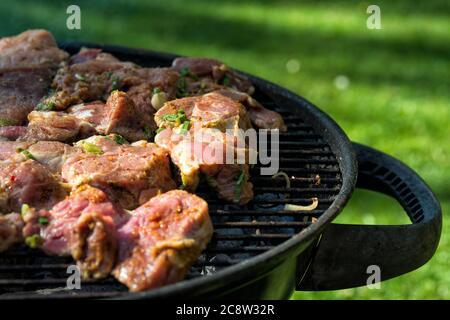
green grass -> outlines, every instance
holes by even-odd
[[[292,298],[305,299],[446,299],[450,298],[449,254],[450,244],[448,215],[450,207],[450,152],[448,147],[450,111],[450,5],[447,0],[431,1],[376,1],[381,8],[383,30],[370,30],[366,28],[366,9],[370,2],[362,1],[215,1],[153,0],[154,1],[77,1],[82,10],[82,31],[70,31],[65,28],[66,8],[73,1],[0,1],[0,35],[15,34],[28,28],[47,28],[61,39],[74,39],[118,44],[186,54],[216,57],[238,68],[278,83],[306,97],[332,116],[354,140],[377,148],[403,160],[427,180],[441,201],[444,215],[444,229],[439,249],[431,261],[420,269],[398,278],[383,282],[380,291],[361,288],[321,293],[298,292]],[[407,223],[399,207],[386,198],[358,191],[338,221],[349,223]],[[339,91],[333,83],[337,75],[345,75],[351,81],[347,89]],[[299,73],[291,74],[286,71],[286,61],[296,59],[300,64]]]

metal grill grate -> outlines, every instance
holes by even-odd
[[[255,199],[246,206],[241,207],[219,200],[204,187],[196,192],[208,202],[215,230],[215,234],[208,248],[200,257],[197,262],[190,270],[187,279],[212,274],[230,266],[251,258],[276,246],[307,227],[327,209],[339,192],[342,180],[337,160],[327,144],[318,132],[314,132],[313,128],[304,123],[300,117],[277,106],[267,98],[258,96],[258,100],[267,107],[278,112],[283,116],[288,127],[288,133],[280,133],[280,169],[291,177],[291,186],[287,190],[284,179],[273,179],[269,176],[260,176],[258,166],[252,169],[251,175],[255,193]],[[0,255],[0,299],[17,298],[61,298],[68,297],[91,298],[102,298],[116,296],[127,292],[127,289],[112,278],[101,281],[82,281],[80,290],[65,290],[68,275],[66,271],[68,266],[73,263],[70,258],[50,257],[38,251],[21,247]],[[312,196],[319,198],[319,205],[315,210],[306,212],[294,212],[284,210],[284,205],[288,203],[305,205],[311,203]]]

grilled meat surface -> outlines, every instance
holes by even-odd
[[[155,138],[155,142],[160,146],[169,150],[172,160],[179,169],[184,188],[194,192],[200,180],[200,174],[204,175],[208,184],[215,190],[220,198],[242,204],[249,202],[253,197],[253,185],[248,181],[249,173],[249,161],[248,155],[254,150],[249,150],[240,134],[239,129],[246,130],[252,128],[246,110],[241,103],[216,92],[203,95],[179,99],[167,102],[155,115],[155,121],[162,130]],[[245,163],[238,163],[238,153],[243,154]]]
[[[181,57],[174,60],[172,66],[175,70],[179,71],[183,77],[183,82],[182,86],[185,94],[192,95],[201,94],[212,91],[223,86],[234,88],[234,89],[251,94],[254,92],[254,88],[249,80],[228,67],[227,65],[217,60],[213,59],[197,57]]]
[[[180,128],[167,128],[159,133],[155,138],[156,144],[170,151],[171,158],[173,162],[179,170],[183,187],[192,192],[196,190],[200,180],[200,175],[204,176],[209,186],[215,190],[220,198],[241,204],[248,203],[253,197],[253,186],[249,180],[249,167],[248,162],[241,164],[236,163],[239,156],[245,159],[249,159],[249,154],[254,152],[246,148],[243,142],[239,146],[237,137],[222,132],[213,128],[194,128],[187,132]],[[231,154],[233,162],[229,163],[227,159]]]
[[[92,278],[102,278],[107,277],[115,264],[117,252],[117,245],[116,228],[126,220],[128,214],[122,209],[110,200],[106,193],[96,188],[85,185],[74,190],[70,196],[57,204],[50,211],[44,210],[37,211],[31,209],[23,214],[24,220],[26,224],[23,230],[23,234],[26,239],[36,239],[31,245],[39,248],[49,254],[62,256],[71,255],[77,263],[85,279]]]
[[[5,215],[0,215],[0,253],[8,249],[15,244],[19,243],[23,240],[22,233],[22,229],[24,224],[20,214],[16,213],[12,213]]]
[[[56,68],[60,63],[68,58],[68,54],[58,48],[54,38],[47,30],[28,30],[16,36],[10,37],[5,37],[0,39],[0,68],[42,67]]]
[[[130,96],[134,103],[141,113],[152,114],[154,110],[151,104],[151,99],[152,90],[157,87],[167,93],[169,97],[175,97],[175,84],[178,78],[178,73],[168,68],[141,68],[133,63],[129,62],[122,62],[110,54],[102,53],[97,50],[88,49],[83,51],[83,50],[72,59],[70,64],[65,64],[58,70],[57,74],[52,83],[52,87],[56,92],[45,100],[45,104],[52,104],[56,109],[61,110],[65,109],[71,105],[98,100],[106,100],[112,91],[117,90],[130,91]],[[142,97],[142,90],[149,98]]]
[[[155,120],[159,127],[173,127],[181,124],[177,123],[177,119],[173,120],[170,115],[176,115],[182,109],[188,120],[205,128],[216,128],[222,131],[243,129],[244,130],[252,128],[251,124],[246,111],[242,104],[234,100],[220,94],[214,92],[205,95],[178,99],[167,102],[155,115]]]
[[[87,183],[102,189],[109,193],[126,209],[132,209],[145,202],[159,193],[174,189],[176,185],[171,176],[169,164],[169,156],[166,150],[160,148],[154,144],[143,141],[132,144],[117,145],[114,149],[109,147],[110,141],[106,141],[107,148],[102,148],[104,138],[92,137],[86,140],[79,141],[76,145],[83,149],[83,153],[77,153],[67,159],[62,167],[62,176],[63,180],[74,187]]]
[[[52,79],[53,73],[51,69],[39,67],[23,67],[19,68],[7,68],[0,69],[0,94],[2,98],[0,100],[0,120],[3,124],[12,126],[17,125],[21,125],[25,123],[27,119],[27,114],[34,109],[42,97],[47,95],[48,87]]]
[[[206,201],[192,194],[203,178],[220,198],[243,205],[253,199],[253,186],[249,179],[249,160],[257,152],[242,139],[241,130],[256,128],[287,130],[279,114],[265,108],[250,96],[256,91],[248,79],[218,60],[203,58],[176,58],[170,68],[144,68],[94,48],[84,48],[71,57],[58,48],[52,35],[44,30],[30,30],[19,35],[0,39],[0,252],[22,242],[33,248],[37,248],[51,255],[73,256],[85,279],[100,279],[112,274],[133,291],[147,290],[182,280],[190,267],[211,239],[213,230]],[[171,160],[179,171],[182,190],[175,190],[179,184],[172,174]],[[234,163],[226,161],[230,154]]]
[[[246,93],[235,90],[228,88],[224,89],[220,89],[215,91],[215,93],[228,97],[242,104],[246,107],[248,115],[253,125],[258,128],[265,129],[278,129],[281,131],[286,131],[287,129],[283,119],[280,114],[263,107],[259,102]]]
[[[26,120],[27,114],[34,109],[42,97],[46,95],[56,69],[59,64],[68,58],[68,54],[58,48],[52,35],[48,32],[44,30],[31,30],[14,37],[8,37],[0,39],[0,97],[0,119],[3,125],[22,125]]]
[[[120,281],[127,285],[131,291],[140,291],[158,287],[179,281],[183,279],[189,267],[194,263],[201,251],[205,249],[212,236],[213,228],[208,213],[208,205],[203,199],[181,190],[174,190],[153,198],[132,212],[130,219],[118,230],[119,246],[118,263],[112,274]]]
[[[77,152],[81,152],[80,150],[69,145],[60,142],[52,141],[24,142],[18,141],[0,141],[0,162],[7,163],[24,161],[28,159],[34,160],[48,169],[55,175],[61,175],[61,169],[62,165],[68,157],[70,155]]]
[[[0,211],[5,212],[20,212],[22,205],[27,204],[38,209],[43,208],[50,208],[57,202],[65,197],[66,192],[56,177],[46,167],[31,159],[18,162],[0,161]]]

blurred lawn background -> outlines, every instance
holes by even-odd
[[[59,39],[91,41],[145,48],[188,55],[215,57],[237,68],[270,80],[304,96],[332,116],[348,134],[351,139],[377,148],[399,158],[418,172],[433,188],[441,202],[444,215],[443,235],[437,253],[427,265],[406,275],[382,283],[380,291],[360,288],[328,292],[300,292],[293,295],[294,299],[449,299],[450,274],[449,270],[450,154],[449,148],[450,130],[450,6],[449,0],[417,1],[402,0],[392,1],[212,1],[208,0],[188,1],[184,0],[118,1],[0,1],[0,36],[17,34],[28,28],[44,28],[49,30]],[[400,224],[409,222],[399,206],[388,198],[365,191],[357,191],[351,202],[338,219],[341,223]],[[81,6],[81,30],[70,31],[66,27],[66,7],[72,3]],[[381,7],[382,30],[370,30],[366,28],[367,8],[372,3]]]

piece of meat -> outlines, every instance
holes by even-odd
[[[80,150],[69,145],[60,142],[52,141],[25,142],[15,141],[0,141],[0,161],[7,163],[13,163],[25,161],[31,158],[43,165],[55,175],[61,175],[61,168],[64,161],[71,155],[77,152],[81,152]]]
[[[204,95],[173,100],[166,103],[155,115],[155,121],[159,127],[173,127],[183,125],[183,120],[175,119],[171,119],[181,111],[184,113],[186,119],[194,124],[198,124],[204,128],[216,128],[224,132],[228,130],[235,136],[238,129],[246,130],[252,128],[251,124],[245,109],[242,104],[221,94],[213,92]]]
[[[174,59],[172,67],[185,75],[180,78],[182,90],[185,93],[181,96],[194,96],[201,95],[212,92],[217,92],[234,100],[243,104],[247,109],[250,120],[256,127],[266,129],[278,129],[282,131],[286,131],[286,127],[282,118],[279,114],[264,107],[249,95],[254,93],[254,88],[249,80],[228,68],[225,64],[213,59],[188,57]]]
[[[244,76],[231,69],[225,64],[215,59],[192,57],[182,57],[174,59],[171,67],[180,72],[181,77],[178,86],[178,97],[195,95],[209,92],[214,90],[218,84],[220,85],[232,88],[239,91],[245,92],[249,94],[253,94],[254,88],[249,80]]]
[[[97,134],[101,134],[106,135],[112,133],[120,134],[130,141],[147,140],[151,138],[156,127],[152,115],[154,114],[141,113],[126,93],[118,91],[113,91],[105,104],[101,102],[95,102],[75,105],[67,109],[67,112],[43,111],[32,111],[28,116],[29,123],[25,130],[15,130],[21,135],[17,137],[17,140],[24,141],[49,141],[72,142],[80,138],[85,138]],[[16,132],[11,132],[5,129],[5,137],[10,138]]]
[[[58,110],[63,110],[71,105],[100,100],[105,102],[111,91],[121,88],[118,78],[113,74],[121,69],[133,69],[138,67],[130,62],[121,62],[111,55],[102,54],[98,54],[93,58],[86,59],[78,63],[66,64],[59,68],[51,87],[56,91],[53,95],[44,100],[43,103],[47,104],[51,103]]]
[[[58,64],[68,58],[68,54],[58,48],[54,38],[47,30],[28,30],[18,35],[10,37],[5,37],[0,39],[0,68],[42,67],[51,68],[56,68]]]
[[[66,196],[66,191],[46,167],[33,160],[30,159],[22,162],[14,162],[0,161],[0,211],[5,212],[20,212],[22,204],[27,204],[38,209],[43,208],[49,208]]]
[[[80,141],[76,144],[85,151],[84,153],[73,155],[63,164],[62,171],[63,180],[75,187],[86,183],[101,188],[110,194],[112,198],[117,200],[125,209],[133,209],[159,193],[174,189],[176,185],[171,176],[168,152],[152,143],[141,141],[131,145],[125,144],[119,145],[115,148],[104,149],[102,145],[96,145],[89,139],[85,141]]]
[[[265,129],[278,129],[283,132],[287,130],[287,128],[281,115],[276,112],[263,107],[260,103],[250,96],[249,94],[226,88],[214,92],[228,97],[243,104],[246,108],[250,119],[253,125],[258,128]]]
[[[75,117],[79,122],[79,127],[78,138],[85,138],[89,137],[98,133],[96,128],[103,120],[106,115],[105,103],[98,101],[94,101],[94,102],[78,104],[70,107],[66,110],[68,114]]]
[[[135,105],[133,101],[128,97],[126,93],[119,91],[113,91],[106,102],[105,109],[106,113],[99,124],[96,127],[97,132],[104,135],[112,133],[118,133],[130,141],[147,140],[151,139],[151,133],[155,130],[156,126],[153,119],[152,114],[141,113]]]
[[[247,148],[244,138],[242,138],[240,129],[245,130],[252,128],[242,103],[218,93],[214,92],[200,96],[179,99],[167,102],[155,115],[155,121],[162,130],[154,139],[158,145],[169,150],[172,160],[179,169],[182,184],[188,191],[195,191],[200,180],[200,174],[204,174],[209,185],[215,189],[220,198],[244,204],[253,198],[252,185],[248,180],[249,153],[255,154],[253,148]],[[244,154],[246,162],[236,162],[238,152]],[[227,160],[227,156],[232,155],[231,161]],[[231,176],[225,177],[226,172]]]
[[[0,253],[7,250],[16,243],[20,243],[23,239],[22,234],[22,229],[24,225],[23,221],[20,214],[15,213],[11,213],[6,215],[0,215]]]
[[[48,31],[42,30],[30,30],[13,37],[7,37],[0,39],[0,94],[2,98],[0,101],[0,118],[1,122],[7,122],[11,125],[21,125],[25,123],[27,118],[27,114],[35,108],[41,98],[45,96],[48,92],[48,88],[52,80],[56,67],[69,56],[68,54],[58,48],[53,37]]]
[[[27,134],[28,130],[29,129],[25,126],[2,126],[4,127],[0,127],[0,140],[5,141],[13,141],[19,139]]]
[[[156,127],[153,118],[153,112],[141,112],[126,93],[116,90],[111,93],[106,103],[96,102],[75,105],[68,108],[66,113],[58,113],[73,116],[76,120],[78,125],[78,129],[77,133],[79,138],[85,138],[97,134],[107,135],[112,133],[116,133],[121,135],[130,141],[147,140],[153,137],[153,132]]]
[[[99,148],[99,154],[119,152],[123,148],[120,146],[125,145],[130,146],[129,142],[121,136],[116,134],[109,134],[111,135],[104,136],[98,135],[92,136],[86,139],[81,140],[73,145],[80,151],[85,151],[85,143],[88,143],[88,145],[93,145]],[[142,141],[144,146],[146,145],[146,141]],[[134,143],[138,145],[138,142]]]
[[[121,61],[109,54],[98,51],[98,49],[82,49],[79,53],[72,58],[72,63],[62,66],[58,71],[52,85],[55,90],[55,94],[47,98],[44,103],[52,103],[57,110],[62,110],[71,105],[98,100],[102,101],[106,101],[110,93],[115,90],[131,91],[131,96],[140,112],[153,114],[152,108],[149,100],[142,99],[142,96],[138,98],[134,99],[134,97],[148,87],[147,94],[151,97],[153,89],[157,87],[161,90],[166,92],[168,97],[175,97],[176,85],[178,78],[178,72],[169,68],[141,68],[133,63]],[[140,85],[140,89],[133,88]]]
[[[121,61],[113,55],[109,53],[103,52],[102,53],[102,49],[94,48],[90,48],[82,47],[78,53],[70,57],[69,64],[81,64],[88,61],[93,60],[104,62],[114,63],[115,62],[120,63]],[[126,62],[124,66],[128,66],[135,67],[136,65],[130,62]]]
[[[24,150],[25,150],[33,144],[29,142],[4,141],[0,141],[0,161],[5,162],[18,162],[27,160],[28,158],[19,151]]]
[[[107,277],[115,265],[117,254],[117,242],[116,229],[128,219],[128,214],[108,198],[107,194],[98,189],[85,185],[75,190],[69,197],[55,205],[50,211],[44,210],[37,211],[30,209],[22,215],[26,224],[22,232],[26,242],[33,247],[38,247],[48,254],[64,256],[71,255],[77,263],[80,268],[83,278],[88,279],[92,278],[97,279]]]
[[[127,285],[131,291],[140,291],[163,286],[182,280],[185,276],[189,268],[196,260],[201,252],[206,247],[212,236],[213,230],[211,221],[209,216],[207,203],[199,197],[180,190],[173,190],[153,198],[133,212],[131,218],[118,230],[119,246],[118,263],[113,272],[114,276],[121,282]]]
[[[208,184],[214,188],[218,193],[218,198],[236,202],[241,205],[245,204],[252,200],[254,195],[253,190],[253,184],[247,180],[250,178],[248,165],[241,165],[235,164],[233,165],[228,165],[221,167],[217,174],[213,176],[207,176]]]
[[[167,93],[168,97],[172,98],[176,98],[176,87],[179,76],[178,72],[170,68],[135,68],[133,69],[130,68],[118,70],[115,75],[119,80],[121,86],[127,91],[127,90],[139,85],[146,84],[150,85],[151,89],[149,93],[150,95],[152,90],[156,87]]]
[[[71,146],[70,145],[55,141],[40,141],[33,144],[27,148],[28,151],[36,161],[45,166],[55,175],[60,176],[63,164],[67,159],[80,151],[78,149]]]
[[[27,118],[28,113],[32,111],[36,106],[41,98],[47,94],[49,85],[54,72],[47,68],[24,68],[6,69],[0,69],[0,118],[2,122],[6,122],[10,125],[21,125],[25,123]]]
[[[250,162],[255,161],[256,151],[246,146],[244,141],[239,141],[239,137],[232,136],[215,129],[208,128],[192,129],[188,132],[184,132],[179,128],[166,128],[158,133],[155,138],[155,143],[169,151],[172,160],[179,170],[183,188],[189,191],[195,191],[199,183],[201,174],[205,177],[207,182],[217,193],[220,198],[238,203],[242,205],[248,203],[253,197],[253,186],[249,181],[249,171],[248,167]]]
[[[18,138],[18,140],[25,141],[50,141],[71,142],[75,140],[79,133],[80,129],[80,121],[72,115],[63,112],[47,111],[32,111],[28,116],[29,123],[28,125],[26,134]]]
[[[70,57],[69,62],[70,64],[74,64],[87,62],[87,61],[96,59],[102,51],[101,49],[91,48],[86,48],[82,47],[78,53]]]

